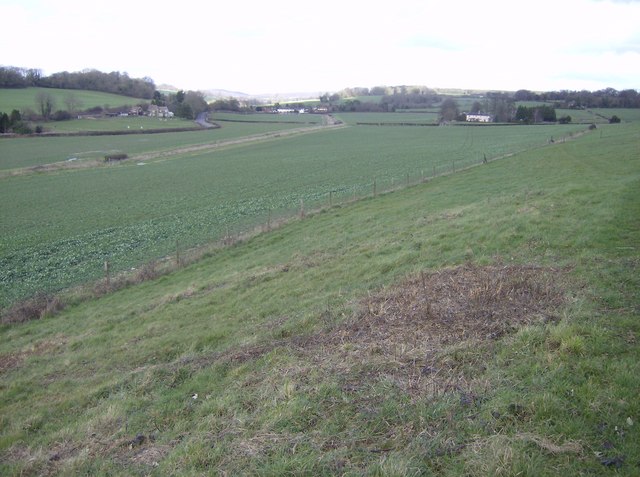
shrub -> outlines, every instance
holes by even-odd
[[[609,119],[609,123],[612,124],[620,123],[621,121],[621,120],[618,116],[614,115]]]
[[[114,154],[109,154],[105,155],[104,160],[105,162],[118,161],[124,160],[128,158],[128,155],[125,153],[112,153]]]
[[[41,293],[33,297],[15,304],[4,313],[1,320],[2,324],[17,323],[21,323],[42,318],[53,315],[65,308],[63,302],[57,297]]]
[[[55,121],[61,121],[68,120],[72,119],[72,116],[70,112],[61,110],[58,110],[53,114],[52,119]]]
[[[559,118],[558,120],[560,124],[566,124],[571,123],[572,119],[570,115],[566,115]]]

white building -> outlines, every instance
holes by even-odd
[[[492,118],[491,116],[487,114],[475,113],[466,113],[466,121],[469,122],[487,122],[485,123],[491,122]]]

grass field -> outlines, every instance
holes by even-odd
[[[141,116],[133,116],[131,117],[99,118],[95,119],[78,119],[63,121],[52,121],[44,123],[40,123],[44,128],[45,132],[81,132],[106,131],[127,132],[132,130],[180,128],[186,128],[201,129],[194,121],[180,118],[163,119]]]
[[[308,114],[310,113],[298,114],[294,113],[290,114],[256,113],[247,114],[214,112],[210,116],[210,121],[233,122],[277,122],[288,123],[311,124],[322,124],[323,120],[323,116],[318,114]]]
[[[248,136],[292,129],[303,125],[273,123],[234,123],[228,122],[221,129],[199,130],[190,132],[151,134],[75,137],[39,137],[0,139],[0,171],[5,171],[59,162],[71,159],[88,160],[102,159],[107,152],[123,152],[130,155],[169,150],[201,144],[206,144]]]
[[[401,124],[404,123],[428,125],[438,124],[438,113],[420,112],[396,112],[394,113],[337,113],[336,116],[348,124],[355,125],[359,123]]]
[[[65,103],[65,99],[71,94],[75,96],[82,104],[79,108],[83,110],[98,106],[103,107],[107,106],[111,108],[125,106],[131,106],[149,101],[141,99],[107,93],[81,90],[74,90],[50,88],[42,88],[28,87],[30,88],[8,89],[4,89],[0,88],[0,111],[10,113],[14,108],[21,112],[28,108],[37,112],[39,107],[37,103],[36,98],[39,93],[44,92],[52,95],[55,103],[53,110],[67,110]]]
[[[184,248],[220,239],[229,233],[238,234],[277,217],[296,215],[302,201],[305,207],[312,208],[368,195],[379,192],[456,170],[519,151],[544,146],[552,136],[557,140],[585,128],[576,126],[495,127],[487,128],[427,128],[359,126],[252,144],[214,152],[198,153],[141,163],[134,160],[125,164],[81,170],[2,178],[0,198],[6,206],[1,211],[0,301],[3,305],[41,290],[52,291],[101,277],[105,260],[110,260],[115,271],[137,267],[143,262],[175,253],[177,241]],[[123,150],[130,153],[158,147],[155,134],[147,137],[86,138],[19,139],[7,141],[10,147],[17,141],[37,141],[28,144],[40,146],[48,158],[55,149],[62,158],[89,148],[96,153],[103,147]],[[173,138],[182,139],[188,134],[210,139],[226,128],[209,132],[183,133]],[[265,125],[230,123],[244,130]]]
[[[475,476],[637,475],[640,470],[639,333],[640,161],[638,124],[624,124],[524,153],[398,192],[338,207],[222,250],[178,272],[69,309],[53,318],[0,328],[0,473],[4,475],[414,475]],[[380,149],[379,127],[339,130],[320,138],[323,151],[347,137]],[[199,169],[198,162],[225,162],[218,156],[171,162]],[[135,167],[110,170],[113,185],[121,181],[117,173],[135,173]],[[78,173],[58,175],[60,180],[79,185]],[[294,139],[289,148],[300,151],[312,144]],[[178,183],[172,199],[178,203],[183,196]],[[352,158],[347,154],[334,158],[337,164]],[[295,161],[290,155],[287,173]]]

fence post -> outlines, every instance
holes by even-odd
[[[455,159],[452,163],[452,170],[454,174],[455,172]]]
[[[377,193],[376,187],[377,183],[376,185],[376,179],[374,176],[373,183],[373,197],[376,197]]]
[[[332,207],[332,198],[333,192],[334,191],[330,190],[329,195],[329,207]]]
[[[300,218],[304,218],[305,214],[304,207],[304,200],[302,197],[300,200],[300,210],[299,214]]]
[[[176,239],[176,265],[179,266],[180,264],[179,244],[179,243],[178,239],[177,241]]]
[[[105,261],[104,263],[105,279],[108,290],[110,287],[110,265],[108,261]]]

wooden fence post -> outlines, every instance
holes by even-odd
[[[108,261],[105,261],[104,263],[105,279],[107,287],[108,288],[110,288],[110,265]]]
[[[304,200],[302,197],[300,200],[300,214],[299,212],[300,218],[304,218],[305,214],[304,207]]]

